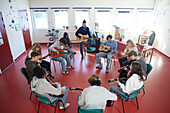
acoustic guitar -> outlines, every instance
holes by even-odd
[[[52,58],[61,57],[65,54],[71,54],[69,53],[73,54],[77,54],[74,52],[64,52],[64,50],[63,49],[59,49],[55,47],[53,48],[56,49],[59,53],[58,55],[57,52],[50,51],[50,55]]]
[[[68,46],[68,45],[67,43],[65,47],[64,45],[64,49],[67,49],[73,47],[80,47],[77,45]]]
[[[87,35],[83,35],[79,33],[78,35],[81,37],[83,38],[81,38],[77,37],[77,42],[79,43],[83,42],[87,42],[89,38]]]
[[[112,51],[111,47],[106,45],[103,46],[105,47],[101,46],[100,45],[99,51],[102,52],[108,53],[108,52]]]
[[[46,80],[54,87],[56,88],[59,87],[55,84],[46,76]],[[59,95],[53,95],[49,94],[52,96],[59,97],[63,97],[65,93],[62,89],[61,91],[61,94]]]
[[[107,100],[107,102],[106,107],[110,107],[113,106],[113,102],[115,102],[111,100]],[[84,90],[80,88],[70,87],[70,90],[78,90],[82,91]]]
[[[50,55],[48,53],[47,56],[46,54],[43,58],[40,54],[39,59],[39,63],[42,63],[42,59],[44,59]]]

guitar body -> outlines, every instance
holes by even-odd
[[[88,36],[87,35],[83,35],[79,33],[78,35],[81,37],[84,37],[82,38],[77,37],[77,42],[79,43],[83,42],[87,42],[88,40]]]
[[[107,53],[111,51],[111,47],[106,45],[104,47],[100,46],[99,50],[100,52],[104,52]]]
[[[61,57],[64,55],[62,54],[57,54],[56,52],[50,51],[50,55],[52,58]],[[59,53],[63,53],[65,51],[63,49],[59,49],[55,47],[53,48],[56,49]]]

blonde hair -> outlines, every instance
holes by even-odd
[[[94,74],[92,75],[88,78],[88,82],[92,85],[91,86],[95,85],[100,86],[102,82],[98,75]]]
[[[134,43],[131,39],[127,40],[126,47],[127,48],[128,48],[127,44],[128,46],[128,43],[130,43],[132,48],[136,47]]]
[[[38,52],[41,56],[41,45],[38,43],[37,43],[33,46],[32,50]],[[39,48],[39,51],[36,51],[36,48]]]

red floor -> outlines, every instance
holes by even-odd
[[[128,102],[124,102],[126,113],[170,113],[170,86],[169,82],[170,78],[170,59],[166,58],[159,53],[154,51],[153,57],[151,63],[153,69],[148,78],[146,82],[146,87],[145,89],[146,93],[144,96],[142,91],[138,96],[139,106],[139,110],[137,110],[135,100]],[[0,96],[0,113],[36,113],[38,105],[38,101],[35,97],[35,95],[33,95],[31,100],[29,100],[30,90],[26,80],[20,72],[20,67],[25,67],[24,62],[25,58],[27,54],[26,52],[17,62],[13,64],[5,71],[0,76],[0,87],[1,91]],[[52,80],[55,82],[56,81],[60,82],[63,86],[65,85],[69,87],[77,87],[84,88],[89,86],[87,80],[90,75],[94,73],[99,75],[103,81],[102,85],[108,89],[113,85],[117,84],[108,85],[107,81],[112,78],[117,78],[118,74],[117,70],[119,69],[119,65],[117,59],[114,67],[113,63],[110,71],[107,75],[104,68],[100,70],[95,68],[96,65],[95,62],[94,54],[88,54],[85,59],[81,61],[79,52],[79,48],[73,48],[78,52],[75,56],[75,61],[73,64],[75,68],[74,70],[70,69],[69,71],[69,75],[63,75],[61,72],[61,66],[56,62],[57,70],[56,74],[52,64],[52,70],[56,77]],[[71,104],[69,108],[67,108],[65,112],[62,110],[57,110],[57,112],[62,113],[77,113],[77,95],[82,92],[78,91],[78,92],[69,91],[68,102]],[[120,97],[115,103],[112,108],[106,108],[104,113],[123,113]],[[40,113],[54,113],[54,108],[41,104]],[[46,55],[47,51],[47,47],[44,45],[42,50],[43,55]],[[149,58],[146,58],[147,63]],[[118,57],[116,55],[116,60]]]

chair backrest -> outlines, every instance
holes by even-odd
[[[147,76],[148,76],[148,75],[151,71],[153,67],[149,64],[145,64],[147,65],[147,74],[146,72]]]
[[[141,56],[141,52],[138,51],[138,56]]]
[[[94,40],[92,40],[91,43],[91,45],[96,45],[96,41]],[[86,45],[88,45],[89,41],[88,42],[87,40]]]
[[[36,98],[44,104],[47,105],[51,105],[51,101],[45,96],[39,94],[33,91],[31,92],[33,93],[38,97]]]
[[[104,110],[102,109],[84,109],[80,108],[79,111],[79,113],[103,113]]]
[[[27,80],[29,85],[30,85],[30,81],[29,80],[26,72],[26,68],[22,67],[20,70],[21,72]]]

